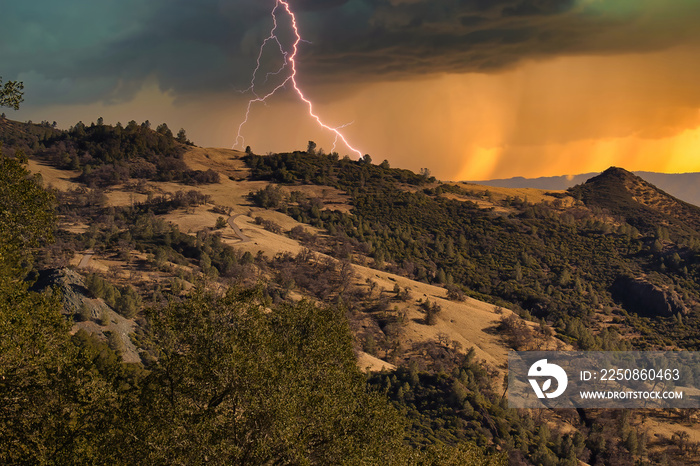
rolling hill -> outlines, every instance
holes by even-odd
[[[570,349],[593,350],[656,349],[693,350],[700,348],[700,242],[698,209],[625,170],[612,168],[567,191],[498,188],[462,183],[444,183],[421,174],[330,154],[300,152],[265,155],[194,147],[175,140],[166,128],[89,126],[64,132],[42,125],[6,121],[0,125],[4,153],[29,155],[29,166],[57,196],[55,242],[34,250],[35,257],[26,263],[26,279],[44,290],[63,286],[70,299],[61,305],[75,334],[72,341],[91,353],[93,383],[121,405],[119,415],[100,405],[110,416],[98,417],[110,435],[120,435],[114,420],[127,413],[143,434],[166,445],[186,427],[204,435],[211,426],[226,428],[226,417],[209,417],[207,406],[231,408],[226,372],[209,363],[245,361],[262,371],[277,367],[273,354],[293,354],[300,397],[287,402],[310,415],[282,419],[281,424],[312,420],[309,432],[324,424],[305,395],[314,396],[308,381],[331,382],[321,374],[336,367],[321,355],[328,349],[344,362],[347,348],[356,366],[370,373],[361,377],[363,390],[382,394],[407,422],[404,443],[433,458],[466,450],[497,460],[505,453],[512,464],[576,463],[631,464],[641,461],[697,462],[680,450],[677,432],[686,432],[690,443],[698,441],[695,415],[646,412],[523,412],[508,409],[503,397],[507,353],[513,349]],[[206,351],[167,368],[189,378],[179,394],[186,400],[171,426],[161,424],[165,437],[152,429],[150,412],[168,417],[167,398],[158,398],[160,383],[170,383],[160,355],[184,356],[190,347]],[[260,325],[272,325],[274,337],[263,327],[252,327],[245,338],[266,337],[241,350],[221,335],[249,324],[225,327],[237,314],[219,315],[206,299],[226,309],[231,300],[246,309],[259,309]],[[333,332],[335,347],[315,338],[314,329]],[[204,373],[221,378],[222,385],[205,383]],[[330,403],[321,405],[337,416],[344,408]],[[276,311],[292,327],[288,332],[279,327]],[[338,393],[347,394],[348,381],[339,377]],[[331,313],[311,311],[304,303],[312,303]],[[259,390],[267,386],[248,372]],[[266,353],[267,344],[287,349]],[[174,352],[161,345],[172,337]],[[202,391],[211,395],[203,401],[194,394]],[[249,348],[262,348],[265,360]],[[52,275],[71,278],[47,282]],[[227,289],[244,293],[230,298]],[[119,355],[134,369],[125,370]],[[644,292],[647,300],[629,298]],[[249,403],[248,413],[262,408]],[[284,392],[275,384],[270,393]]]

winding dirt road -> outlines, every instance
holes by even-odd
[[[235,219],[243,214],[236,214],[236,215],[229,217],[227,221],[228,223],[234,231],[235,234],[239,237],[242,242],[248,242],[252,240],[244,234],[235,223]]]

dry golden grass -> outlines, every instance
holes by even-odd
[[[64,191],[77,188],[81,186],[81,184],[72,180],[79,176],[81,172],[68,170],[60,170],[49,165],[44,162],[31,159],[28,160],[28,169],[33,173],[37,173],[41,175],[45,187],[52,187]]]
[[[132,205],[135,203],[143,202],[147,199],[147,195],[113,188],[109,190],[105,193],[107,197],[107,201],[108,205],[115,206],[127,206]]]
[[[461,183],[450,182],[449,184],[458,186],[468,191],[474,191],[481,193],[488,191],[494,201],[501,201],[509,197],[513,198],[517,197],[530,203],[553,202],[558,198],[547,193],[566,194],[566,191],[550,190],[546,190],[531,188],[513,188],[495,187],[470,183],[459,182]],[[574,205],[574,198],[568,195],[560,201],[566,206]]]
[[[367,372],[377,372],[385,369],[390,371],[395,369],[395,366],[371,355],[361,350],[357,356],[357,364],[360,369]]]
[[[440,183],[439,182],[419,187],[411,185],[401,185],[400,188],[409,192],[415,192],[422,189],[429,188],[435,188],[441,185],[447,185],[456,186],[463,189],[468,192],[473,193],[473,195],[464,194],[444,193],[441,196],[448,199],[474,202],[480,209],[492,209],[497,213],[510,213],[515,211],[515,209],[503,206],[501,202],[508,198],[519,198],[533,204],[542,202],[555,204],[559,204],[563,207],[572,207],[576,201],[564,191],[550,190],[544,190],[532,188],[511,188],[493,187],[489,186],[463,182],[448,182]],[[566,194],[566,196],[560,199],[551,193],[559,195]]]
[[[353,266],[357,276],[356,284],[361,285],[369,279],[377,283],[377,289],[391,292],[396,284],[409,290],[410,298],[408,302],[398,304],[400,310],[406,310],[408,319],[402,338],[407,345],[429,341],[436,341],[441,334],[450,340],[460,342],[463,352],[473,347],[478,358],[484,360],[494,367],[502,366],[507,360],[507,348],[500,337],[496,335],[490,330],[499,324],[501,318],[512,313],[508,310],[504,310],[502,315],[497,314],[493,305],[469,298],[463,302],[446,300],[446,289],[416,281],[397,275],[361,266]],[[419,299],[438,303],[442,308],[436,325],[431,326],[423,323],[424,314],[416,304]]]
[[[59,228],[66,231],[76,234],[80,234],[85,233],[89,229],[89,225],[80,222],[76,223],[67,223],[59,221]]]
[[[206,148],[192,147],[184,154],[184,160],[191,169],[200,170],[206,170],[211,169],[227,177],[234,179],[238,179],[247,177],[250,171],[241,159],[246,153],[230,149],[218,148]]]

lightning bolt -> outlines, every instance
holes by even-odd
[[[266,104],[266,101],[280,90],[290,84],[298,96],[307,106],[309,114],[317,123],[321,127],[333,133],[335,137],[332,152],[339,140],[343,142],[347,148],[361,157],[362,153],[350,144],[340,130],[346,127],[351,123],[335,127],[325,124],[314,111],[313,104],[303,93],[296,80],[297,73],[296,62],[299,44],[303,41],[299,32],[296,17],[287,0],[277,0],[271,14],[273,21],[273,26],[268,37],[262,42],[249,88],[242,92],[251,92],[254,97],[248,101],[244,120],[239,124],[236,142],[233,147],[242,147],[246,144],[242,133],[243,127],[248,123],[252,106],[257,103]],[[274,72],[267,73],[265,83],[272,76],[278,76],[288,69],[288,74],[283,81],[267,94],[259,95],[255,89],[258,72],[260,71],[263,50],[270,42],[277,46],[284,60],[283,64],[280,69]],[[291,52],[286,51],[276,34],[278,26],[277,12],[280,7],[284,9],[290,17],[292,29],[295,37]]]

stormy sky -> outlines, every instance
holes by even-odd
[[[388,159],[392,165],[415,169],[426,167],[441,179],[481,179],[514,176],[546,176],[596,171],[615,165],[634,170],[678,172],[700,170],[700,3],[696,0],[289,0],[303,38],[297,59],[298,84],[315,105],[316,113],[332,127],[353,123],[342,130],[352,144],[378,161]],[[63,127],[104,116],[106,122],[137,120],[166,123],[175,130],[184,127],[197,145],[231,147],[246,111],[251,77],[261,44],[271,31],[273,0],[118,0],[78,0],[21,2],[0,0],[0,76],[25,82],[26,100],[20,112],[4,109],[9,118],[56,121]],[[265,104],[254,105],[242,133],[255,152],[302,149],[311,138],[328,151],[333,143],[333,134],[318,128],[289,86]],[[257,91],[264,93],[279,83],[280,75],[269,75],[282,65],[279,50],[271,43],[262,55]],[[278,32],[282,46],[289,52],[293,38],[289,16],[278,9]]]

